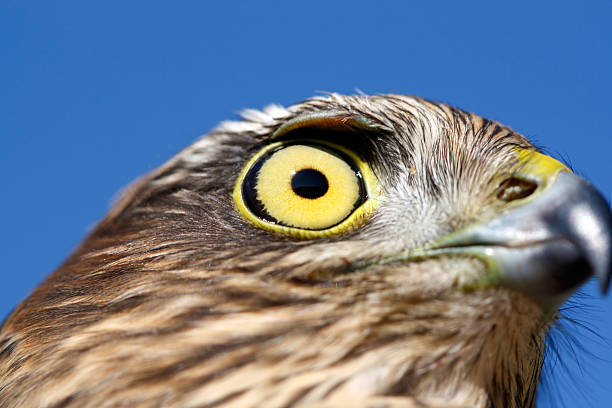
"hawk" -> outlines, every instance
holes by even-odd
[[[498,123],[446,105],[403,95],[351,96],[329,94],[286,108],[274,104],[262,111],[246,110],[241,121],[226,122],[132,185],[70,257],[23,301],[3,323],[0,333],[0,407],[532,407],[544,355],[546,333],[559,317],[558,308],[589,276],[596,275],[605,293],[611,274],[612,217],[608,203],[594,187],[554,159],[539,152],[525,137]]]

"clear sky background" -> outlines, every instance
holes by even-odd
[[[242,108],[260,108],[271,102],[291,105],[320,91],[415,94],[458,106],[514,127],[593,182],[609,200],[612,190],[612,134],[609,123],[612,117],[612,1],[498,2],[428,1],[325,2],[321,1],[279,2],[38,1],[0,0],[0,173],[4,179],[0,203],[0,254],[1,258],[0,313],[4,316],[48,274],[54,270],[108,209],[114,195],[133,179],[159,165],[222,120],[234,118]],[[592,281],[573,301],[569,315],[581,322],[554,336],[560,360],[548,362],[538,400],[538,407],[603,407],[612,405],[612,295],[602,298]]]

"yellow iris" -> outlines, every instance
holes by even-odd
[[[310,239],[338,234],[350,231],[362,225],[379,205],[382,196],[378,181],[368,164],[352,151],[343,146],[325,141],[306,139],[299,143],[276,142],[266,146],[251,158],[242,171],[235,185],[233,196],[237,209],[245,218],[260,228],[304,239]]]
[[[256,183],[257,197],[269,215],[285,225],[308,229],[323,229],[335,225],[344,219],[353,211],[354,207],[360,196],[360,184],[354,170],[344,160],[324,150],[315,147],[303,145],[292,145],[276,152],[264,163],[259,172]],[[320,175],[318,180],[327,180],[327,188],[321,186],[320,191],[324,194],[313,198],[305,197],[295,190],[295,176],[305,170],[313,170]]]

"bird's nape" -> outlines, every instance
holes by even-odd
[[[542,363],[546,333],[558,317],[559,304],[595,272],[606,289],[610,276],[612,221],[609,206],[599,192],[560,163],[538,152],[525,137],[500,124],[446,105],[401,95],[347,96],[332,94],[285,108],[273,105],[262,111],[246,111],[242,120],[224,123],[129,188],[104,219],[59,269],[47,278],[4,322],[0,335],[0,406],[39,407],[169,406],[286,407],[400,406],[405,407],[533,407]]]

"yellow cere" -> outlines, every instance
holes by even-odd
[[[534,182],[538,185],[537,193],[530,196],[528,200],[532,200],[540,191],[544,191],[547,187],[555,181],[557,176],[561,172],[572,172],[565,165],[553,158],[533,150],[519,148],[515,148],[518,155],[518,162],[514,171],[515,176],[521,177]],[[513,204],[516,205],[521,203],[519,201]]]
[[[276,152],[264,163],[259,172],[256,187],[258,199],[270,215],[284,224],[295,227],[310,229],[323,229],[339,223],[351,213],[360,195],[359,181],[353,169],[343,160],[337,156],[315,147],[302,145],[292,145]],[[292,187],[292,178],[298,171],[311,168],[326,177],[328,184],[328,189],[323,195],[317,198],[305,198],[297,194]]]
[[[535,178],[537,182],[546,182],[550,180],[554,180],[559,172],[572,172],[564,164],[551,157],[532,150],[517,148],[517,152],[519,156],[519,164],[520,166],[518,174],[523,174],[527,175],[531,178]]]

